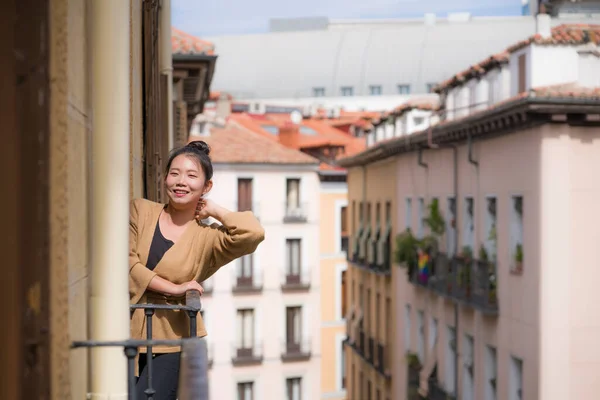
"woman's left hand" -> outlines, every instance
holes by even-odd
[[[230,212],[230,211],[220,206],[211,199],[201,198],[197,205],[196,212],[196,220],[200,221],[209,217],[212,217],[220,221],[222,220],[223,216]]]

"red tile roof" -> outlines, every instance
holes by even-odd
[[[209,136],[190,137],[190,141],[195,140],[203,140],[208,143],[211,148],[210,158],[215,163],[288,164],[319,164],[318,160],[300,151],[286,147],[276,141],[262,136],[234,123],[228,122],[224,128],[212,127]]]
[[[574,83],[570,83],[566,84],[562,84],[535,88],[531,90],[531,97],[542,98],[576,98],[600,100],[600,87],[589,88],[580,86]]]
[[[544,45],[575,45],[584,44],[591,42],[597,45],[600,45],[600,25],[586,24],[565,24],[552,28],[550,37],[544,38],[538,34],[532,36],[512,46],[507,49],[508,52],[514,52],[531,44]]]
[[[176,28],[172,27],[172,35],[171,39],[172,43],[172,54],[182,54],[186,55],[191,54],[197,54],[214,55],[215,48],[213,43],[198,38]]]
[[[550,38],[544,38],[538,34],[532,36],[511,46],[503,52],[494,55],[468,68],[453,76],[436,87],[434,91],[438,93],[442,92],[452,87],[457,86],[474,77],[480,76],[499,65],[508,62],[510,53],[517,51],[531,44],[544,45],[580,45],[590,42],[600,46],[600,25],[578,24],[563,24],[552,29]]]

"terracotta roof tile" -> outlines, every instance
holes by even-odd
[[[509,61],[509,53],[506,51],[491,56],[477,64],[473,65],[453,76],[449,79],[443,82],[434,88],[435,92],[439,93],[451,87],[457,86],[474,77],[480,76],[500,65]]]
[[[203,140],[207,142],[211,148],[211,158],[214,163],[288,164],[312,164],[316,165],[320,162],[311,156],[294,149],[288,148],[273,140],[252,132],[249,130],[228,122],[224,128],[212,127],[209,136],[201,136],[191,137],[189,141],[198,140]]]
[[[172,54],[184,54],[182,55],[197,54],[214,55],[215,48],[213,43],[198,38],[176,28],[172,27],[172,35],[171,39],[172,43]]]
[[[567,84],[562,84],[535,88],[531,90],[531,96],[538,98],[576,98],[600,100],[600,87],[593,87],[589,88],[580,86],[574,83],[569,83]]]

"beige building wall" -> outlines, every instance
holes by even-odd
[[[90,215],[91,201],[89,176],[92,165],[91,155],[92,115],[90,96],[92,90],[90,76],[91,51],[89,47],[90,33],[90,21],[89,8],[92,0],[52,0],[51,4],[50,47],[50,113],[51,133],[50,156],[51,292],[51,328],[52,332],[51,381],[53,399],[85,399],[88,391],[90,374],[86,350],[69,350],[71,341],[88,339],[89,316],[88,312],[90,261]],[[131,110],[131,144],[130,195],[142,196],[142,119],[141,4],[142,0],[131,0]]]
[[[496,349],[496,399],[514,399],[514,378],[511,368],[512,356],[522,360],[522,399],[592,399],[600,388],[591,371],[597,370],[600,358],[596,339],[600,333],[600,315],[597,307],[588,306],[597,303],[597,293],[592,286],[598,273],[600,254],[594,244],[600,236],[600,225],[592,221],[600,221],[600,214],[595,206],[600,200],[600,181],[592,175],[600,168],[600,132],[596,129],[570,127],[564,123],[521,131],[475,143],[473,149],[479,168],[469,162],[467,145],[458,147],[458,240],[460,249],[463,244],[464,197],[474,197],[474,256],[487,235],[484,228],[486,195],[497,198],[497,267],[499,316],[487,316],[467,305],[458,306],[458,330],[456,340],[459,355],[458,388],[459,399],[464,397],[465,334],[474,338],[474,390],[472,399],[487,399],[490,364],[486,354],[488,345]],[[405,268],[394,268],[394,293],[398,293],[396,314],[399,319],[394,356],[398,367],[393,378],[396,383],[394,398],[403,398],[407,390],[407,364],[403,361],[405,352],[417,352],[417,312],[424,312],[425,358],[437,357],[438,381],[447,388],[452,386],[449,372],[455,362],[448,359],[448,327],[455,327],[454,302],[408,282]],[[427,204],[434,196],[439,198],[441,211],[446,212],[446,198],[453,195],[453,151],[449,149],[425,151],[423,157],[427,170],[418,165],[417,152],[397,157],[397,227],[400,232],[407,226],[404,198],[411,197],[413,202],[412,227],[417,223],[417,198],[424,197]],[[511,232],[511,196],[523,196],[523,274],[511,273],[512,249],[509,245]],[[437,344],[430,348],[432,319],[437,319]],[[410,305],[410,324],[403,318]]]
[[[341,400],[346,398],[345,386],[342,381],[344,372],[344,352],[343,341],[346,337],[345,316],[342,311],[342,274],[347,268],[346,254],[341,250],[341,230],[342,226],[341,215],[342,207],[347,207],[347,186],[345,182],[338,183],[321,183],[320,212],[320,241],[321,319],[321,387],[322,397]]]
[[[396,385],[395,361],[392,355],[395,347],[396,327],[395,293],[392,289],[393,277],[395,273],[393,267],[390,275],[379,274],[349,261],[347,281],[349,285],[347,293],[349,307],[362,309],[365,344],[369,338],[373,338],[375,352],[378,344],[382,345],[386,368],[393,379],[386,378],[351,347],[346,346],[348,385],[348,399],[364,399],[369,398],[387,400],[403,398],[394,395],[393,385]],[[360,223],[359,207],[361,202],[371,203],[371,224],[375,226],[376,203],[381,203],[381,220],[385,222],[385,204],[390,201],[392,214],[392,238],[397,230],[394,223],[396,219],[395,211],[396,203],[395,176],[397,172],[395,160],[388,160],[363,167],[350,168],[348,176],[349,194],[349,202],[351,206],[349,210],[350,234],[354,236]],[[357,342],[356,331],[357,326],[354,321],[349,324],[351,337]]]

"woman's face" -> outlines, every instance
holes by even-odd
[[[193,156],[183,154],[174,158],[165,179],[165,184],[167,192],[171,205],[177,209],[182,209],[194,207],[195,208],[201,196],[209,191],[212,186],[212,181],[206,182],[204,173],[199,163],[195,160]]]

